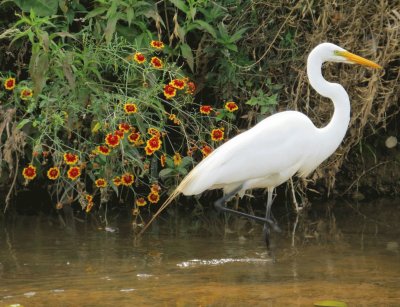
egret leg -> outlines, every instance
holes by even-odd
[[[270,238],[269,240],[270,232],[270,225],[274,231],[279,232],[281,231],[279,227],[275,221],[274,221],[272,225],[270,224],[264,223],[263,232],[264,239],[267,246],[269,249],[270,243]],[[266,210],[266,214],[265,219],[268,220],[272,221],[271,216],[271,209],[273,201],[272,196],[273,198],[273,193],[274,189],[272,188],[268,188],[268,193]]]
[[[257,216],[252,215],[235,210],[225,207],[223,204],[242,189],[242,184],[235,189],[221,198],[217,200],[214,204],[215,208],[220,211],[228,212],[236,215],[245,217],[249,219],[250,219],[270,225],[272,229],[276,231],[280,231],[279,227],[277,226],[275,222],[270,219],[268,215],[264,218]],[[271,206],[272,204],[272,195],[271,197]]]

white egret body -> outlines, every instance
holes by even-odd
[[[182,181],[142,231],[143,232],[159,213],[180,193],[187,195],[197,195],[206,190],[222,188],[227,196],[233,193],[242,195],[247,189],[262,188],[267,188],[269,193],[267,208],[267,220],[269,216],[269,210],[272,203],[272,190],[296,174],[301,177],[306,177],[314,170],[337,149],[344,137],[350,120],[350,103],[348,94],[340,84],[327,82],[323,77],[321,72],[322,64],[327,61],[355,63],[375,68],[381,68],[377,64],[355,55],[332,43],[323,43],[312,49],[307,62],[307,73],[311,86],[320,94],[331,99],[334,105],[334,114],[329,124],[322,128],[317,128],[305,114],[295,111],[288,111],[277,113],[266,118],[250,129],[234,137],[219,147],[195,167]]]

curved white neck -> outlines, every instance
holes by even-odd
[[[324,61],[322,56],[316,47],[309,55],[307,63],[307,72],[310,84],[317,92],[323,96],[331,99],[334,105],[334,113],[332,118],[328,125],[322,128],[318,129],[321,137],[321,150],[325,152],[325,158],[334,152],[340,144],[344,137],[348,127],[350,119],[350,103],[348,94],[340,84],[328,82],[323,78],[321,70]]]

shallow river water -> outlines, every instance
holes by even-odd
[[[74,236],[43,218],[24,218],[17,222],[0,226],[0,306],[19,304],[26,306],[293,306],[312,306],[316,301],[335,300],[344,302],[349,306],[400,306],[400,255],[399,206],[393,205],[390,209],[396,213],[372,220],[362,214],[336,216],[335,234],[329,236],[323,240],[318,236],[298,234],[295,247],[291,246],[292,239],[288,231],[274,237],[274,260],[267,252],[259,235],[241,240],[237,235],[215,236],[190,235],[180,236],[146,234],[138,243],[128,231],[110,232],[99,229],[79,229]]]

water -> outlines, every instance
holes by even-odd
[[[24,306],[253,306],[313,306],[314,302],[331,299],[345,302],[350,306],[400,306],[400,268],[399,209],[396,205],[389,207],[372,205],[364,212],[355,213],[358,209],[350,209],[353,214],[335,215],[336,223],[332,228],[332,216],[316,218],[307,231],[299,227],[295,248],[291,247],[290,231],[275,237],[275,261],[268,255],[258,232],[244,240],[233,234],[225,236],[216,235],[212,236],[192,235],[176,236],[149,233],[138,242],[127,229],[122,227],[119,232],[112,233],[101,229],[78,229],[77,235],[72,235],[43,219],[25,217],[8,227],[2,226],[0,234],[0,307],[18,303]],[[378,209],[383,215],[369,218]]]

